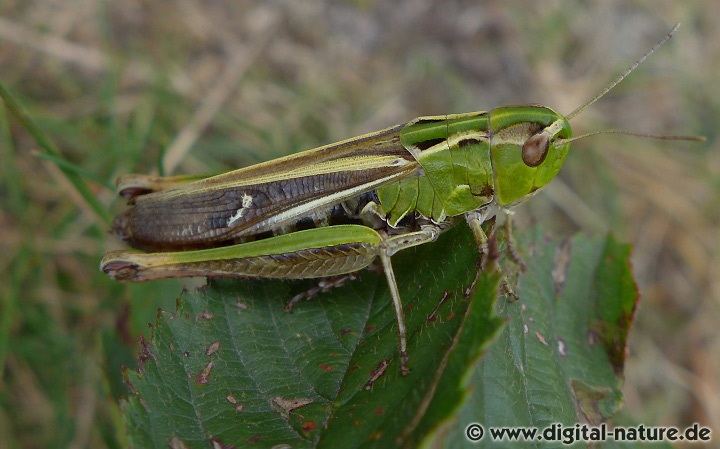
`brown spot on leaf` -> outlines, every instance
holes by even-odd
[[[567,345],[564,340],[563,340],[559,338],[557,339],[558,347],[558,351],[560,355],[564,357],[567,356]]]
[[[569,263],[571,258],[571,240],[566,240],[563,245],[558,248],[555,255],[553,267],[551,274],[554,281],[555,293],[557,297],[562,295],[564,285],[566,280],[569,267]]]
[[[588,343],[591,347],[595,346],[597,340],[597,336],[595,331],[594,330],[590,330],[588,333]]]
[[[236,412],[240,412],[244,409],[244,405],[243,404],[238,402],[236,398],[232,395],[228,395],[226,398],[227,401],[235,406],[235,410]]]
[[[307,434],[312,432],[317,429],[318,425],[317,424],[314,420],[308,420],[304,422],[303,422],[301,426],[302,431]]]
[[[138,395],[138,392],[136,388],[133,383],[129,380],[127,366],[124,364],[121,365],[121,369],[123,380],[123,382],[126,386],[130,392],[130,393],[134,395]]]
[[[620,405],[620,392],[607,387],[595,386],[586,384],[576,379],[571,379],[571,385],[572,391],[579,409],[589,424],[595,426],[599,425],[612,417]]]
[[[364,387],[366,390],[370,390],[376,381],[385,375],[386,371],[392,360],[393,359],[389,359],[380,361],[375,369],[370,374],[370,378],[366,383]]]
[[[537,332],[535,332],[535,335],[536,337],[543,345],[548,346],[548,344],[545,338],[541,333]]]
[[[144,369],[144,363],[151,359],[157,362],[157,360],[151,350],[151,345],[149,341],[142,335],[139,338],[139,342],[141,346],[141,350],[138,359],[138,373],[143,373]]]
[[[198,375],[196,381],[197,384],[202,385],[207,384],[209,380],[210,374],[214,364],[213,360],[210,360],[205,367]]]
[[[381,432],[383,431],[375,430],[368,436],[368,439],[372,441],[379,441],[382,437],[383,433]]]
[[[195,321],[205,320],[209,320],[214,318],[214,314],[209,311],[203,311],[203,312],[195,316]]]
[[[220,346],[220,342],[218,341],[214,341],[214,342],[210,344],[207,348],[205,352],[205,354],[209,356],[218,351]]]
[[[236,449],[236,446],[222,442],[218,437],[212,436],[210,439],[211,445],[213,449]]]
[[[325,364],[321,364],[320,367],[323,370],[327,372],[329,372],[333,371],[334,368],[332,366]]]
[[[271,406],[277,411],[286,419],[288,419],[291,412],[297,409],[305,406],[314,402],[314,400],[310,398],[285,398],[277,396],[271,399]]]
[[[169,438],[166,442],[168,446],[172,449],[189,449],[189,446],[182,440],[178,437],[174,435],[173,436]]]

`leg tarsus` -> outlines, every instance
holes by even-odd
[[[506,218],[505,225],[505,231],[507,250],[511,260],[518,265],[523,273],[526,271],[527,267],[525,263],[515,249],[514,240],[512,232],[512,225],[509,213]]]
[[[513,303],[519,300],[519,296],[510,285],[507,276],[503,276],[501,283],[501,289],[506,296],[507,302]]]
[[[404,376],[408,375],[410,370],[408,369],[409,359],[407,352],[407,333],[403,309],[397,284],[391,263],[390,256],[383,250],[380,251],[380,257],[387,280],[396,316],[398,327],[398,337],[400,360],[400,373]]]
[[[309,300],[321,293],[327,292],[334,288],[341,287],[348,281],[350,281],[358,279],[358,274],[354,272],[343,275],[329,277],[320,279],[316,286],[309,289],[294,296],[285,304],[284,309],[288,313],[292,312],[293,306],[303,300]]]

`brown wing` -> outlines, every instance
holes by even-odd
[[[238,238],[274,230],[281,225],[306,216],[313,211],[327,207],[410,175],[419,170],[419,165],[399,141],[401,125],[385,130],[187,184],[135,198],[135,205],[114,220],[113,231],[134,247],[146,250],[163,251],[209,247]]]

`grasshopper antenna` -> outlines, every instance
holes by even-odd
[[[611,90],[632,72],[653,53],[671,39],[680,26],[678,22],[666,36],[637,60],[619,76],[613,80],[607,85],[597,94],[593,98],[570,113],[566,116],[567,120],[570,120],[581,113],[590,106],[605,95]]]
[[[674,26],[670,32],[622,73],[608,84],[590,100],[573,111],[566,116],[567,121],[578,115],[605,95],[624,79],[652,54],[671,39],[680,26],[680,22]],[[705,142],[705,138],[700,136],[660,135],[650,134],[624,130],[604,130],[589,133],[567,139],[558,139],[555,144],[556,146],[565,144],[588,137],[600,134],[619,134],[643,138],[647,138],[660,140]]]
[[[682,141],[705,142],[706,138],[703,136],[668,135],[659,135],[646,133],[642,133],[626,130],[602,130],[581,135],[566,139],[557,139],[555,146],[559,146],[592,136],[603,134],[618,134],[650,139],[670,141]]]

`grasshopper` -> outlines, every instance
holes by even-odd
[[[104,255],[100,268],[114,279],[137,282],[176,277],[211,276],[298,279],[338,276],[362,270],[379,257],[386,278],[397,318],[401,373],[408,374],[406,331],[402,304],[390,258],[398,251],[434,241],[445,230],[465,218],[482,253],[487,251],[488,238],[480,224],[500,213],[505,213],[532,197],[558,174],[568,153],[570,142],[596,133],[573,138],[569,121],[602,97],[671,37],[679,25],[587,103],[565,116],[543,105],[502,106],[485,112],[420,117],[403,124],[289,156],[207,178],[127,176],[118,179],[118,191],[133,206],[115,218],[112,231],[132,247],[149,252],[117,251]],[[700,140],[683,136],[657,136],[610,130],[604,131],[671,140]]]

